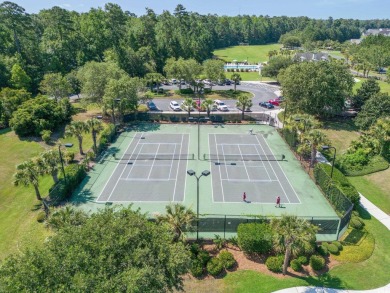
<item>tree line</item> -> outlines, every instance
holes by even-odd
[[[60,73],[64,75],[91,61],[113,60],[132,77],[143,77],[146,73],[157,72],[162,73],[167,59],[172,58],[194,59],[201,62],[212,57],[213,50],[242,43],[263,44],[279,41],[280,37],[289,32],[301,32],[305,37],[305,41],[319,41],[328,39],[341,42],[353,38],[359,38],[361,28],[390,27],[390,20],[368,21],[345,19],[336,19],[318,20],[305,17],[279,17],[239,15],[235,16],[202,15],[195,12],[189,12],[180,3],[173,12],[165,11],[159,15],[147,8],[144,15],[138,16],[128,11],[123,11],[119,4],[107,3],[101,8],[92,8],[86,13],[65,10],[57,6],[42,10],[36,14],[28,14],[24,8],[12,2],[4,1],[0,6],[0,87],[15,85],[19,81],[11,79],[12,70],[19,70],[12,67],[16,64],[27,73],[23,81],[28,83],[32,92],[37,94],[41,80],[46,73]]]

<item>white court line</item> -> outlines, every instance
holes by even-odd
[[[247,175],[248,181],[250,179],[248,171],[246,167],[246,165],[245,161],[243,161],[243,165],[245,169]],[[242,160],[243,158],[243,156],[240,145],[238,145],[238,148],[241,155]]]
[[[265,165],[263,161],[261,161],[262,164],[265,169],[266,172],[269,179],[270,181],[271,179],[271,177],[268,171],[268,170]],[[258,144],[255,148],[259,156],[260,156],[260,153],[257,147],[259,146]],[[263,149],[263,154],[265,155],[264,151]],[[258,141],[257,137],[256,135],[256,138]]]
[[[277,163],[279,167],[283,173],[292,190],[293,190],[295,195],[299,202],[299,203],[296,204],[301,204],[301,202],[295,190],[290,182],[288,177],[286,175],[284,171],[280,165],[278,161],[277,162]],[[266,144],[270,150],[273,155],[272,149],[269,146],[268,142],[264,139],[264,140]]]
[[[144,178],[122,178],[119,180],[124,181],[142,181],[146,182],[151,181],[174,181],[174,179],[169,179],[153,178],[148,178],[142,177]]]
[[[223,187],[222,181],[222,177],[220,165],[219,166],[219,173],[221,188],[223,202],[225,202],[224,192]],[[218,147],[217,141],[216,134],[214,134],[215,143],[216,147],[217,156],[219,156]],[[228,178],[228,173],[227,176]]]
[[[133,163],[128,173],[125,177],[125,178],[129,178],[130,175],[135,165]],[[139,151],[136,155],[135,161],[136,161],[142,151],[142,148],[145,146],[141,145],[140,153]],[[133,154],[134,154],[135,148],[130,156],[131,158]],[[128,162],[131,160],[129,159],[127,162]]]
[[[218,145],[227,145],[225,146],[231,145],[235,146],[239,144],[235,143],[236,144],[231,143],[221,143]],[[247,144],[241,143],[238,145],[252,146],[256,146],[256,144]]]
[[[154,157],[153,162],[148,175],[148,180],[150,177],[151,173],[153,169],[154,163],[155,163],[159,148],[160,148],[160,144],[159,143]]]
[[[174,189],[172,197],[172,202],[176,201],[175,200],[175,198],[177,183],[177,179],[179,172],[179,166],[177,169],[175,180]],[[181,154],[183,143],[184,136],[185,135],[181,134],[181,139],[182,137],[181,141],[180,154]],[[180,162],[180,160],[177,161]],[[172,164],[171,167],[172,169]],[[176,148],[175,149],[176,151]]]
[[[185,200],[186,188],[186,183],[187,181],[185,177],[184,182],[183,196],[183,200],[182,202],[186,201]],[[186,136],[188,139],[187,153],[189,153],[190,145],[190,137],[187,133]],[[188,164],[188,160],[187,159],[184,165],[185,167],[184,169],[186,175],[187,173],[186,174]],[[180,166],[180,161],[179,164]]]
[[[157,143],[141,143],[139,144],[146,145],[156,145],[165,144],[170,145],[179,144],[177,143],[161,143],[155,142]]]
[[[127,165],[126,165],[122,171],[115,184],[107,200],[107,202],[109,202],[111,197],[119,182],[124,172],[127,168]],[[127,151],[129,148],[131,144],[129,144],[128,148],[127,148],[122,157],[122,160],[124,156],[127,152]],[[137,148],[138,144],[137,142],[137,144],[134,148],[132,153],[134,153],[134,150]],[[141,138],[143,134],[144,133],[141,133]],[[127,160],[127,164],[129,162],[129,160]]]
[[[223,155],[224,160],[223,158],[223,160],[224,164],[223,164],[225,167],[226,175],[229,180],[229,174],[227,168],[226,159],[223,144],[221,148]],[[218,155],[217,157],[219,157]],[[222,179],[222,176],[221,177]]]
[[[278,180],[279,184],[281,187],[289,203],[290,203],[290,201],[285,190],[280,181],[279,178],[276,173],[269,161],[268,162],[268,163],[272,170]],[[257,136],[256,137],[257,141],[258,139],[259,144],[265,154],[264,149],[263,147],[262,147],[260,142]],[[271,149],[271,152],[273,155],[272,151]],[[268,147],[269,149],[269,146]]]
[[[170,179],[172,170],[172,167],[174,162],[173,158],[174,160],[174,155],[176,154],[176,150],[177,144],[175,144],[174,153],[173,151],[172,158],[170,166],[170,169],[168,177],[168,179]],[[181,154],[180,152],[179,155]]]
[[[98,201],[98,200],[101,196],[107,185],[110,181],[113,175],[120,164],[118,162],[117,165],[113,171],[111,175],[104,186],[99,196],[96,201]],[[133,137],[128,146],[126,150],[123,154],[121,160],[122,160],[130,146],[134,140],[138,133],[137,131]],[[124,166],[124,169],[126,169],[126,166]],[[135,147],[137,147],[138,143],[137,144]],[[142,137],[142,134],[141,135]]]
[[[257,179],[259,180],[243,179],[221,179],[225,181],[230,181],[245,182],[278,182],[278,180],[270,180],[264,179],[266,180]]]

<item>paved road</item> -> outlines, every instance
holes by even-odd
[[[275,98],[278,96],[274,93],[279,90],[279,87],[270,85],[263,83],[240,82],[242,83],[236,87],[237,90],[247,91],[253,93],[253,98],[252,100],[253,104],[252,109],[251,107],[252,112],[262,112],[269,110],[259,106],[259,102],[267,101]],[[166,112],[170,112],[172,111],[169,106],[170,100],[166,98],[160,99],[156,98],[152,100],[161,111]],[[237,101],[230,99],[226,100],[222,100],[228,107],[230,112],[239,112],[235,105]],[[234,89],[234,85],[226,86],[213,86],[213,90],[223,90]],[[174,86],[163,86],[164,89],[178,89],[178,86]],[[180,104],[184,99],[175,100]]]

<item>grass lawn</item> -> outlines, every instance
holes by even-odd
[[[390,215],[390,180],[389,182],[390,174],[390,169],[388,169],[383,171],[363,176],[352,177],[348,177],[349,181],[368,199],[386,213]]]
[[[281,46],[280,44],[269,44],[267,45],[240,46],[235,46],[217,50],[214,51],[213,54],[226,62],[231,62],[234,60],[241,62],[245,60],[250,63],[254,64],[256,63],[268,61],[268,52],[274,50],[280,51]]]
[[[11,253],[19,251],[29,246],[43,243],[43,241],[49,234],[48,230],[41,224],[36,221],[38,200],[36,200],[35,193],[32,187],[27,188],[23,187],[14,187],[12,184],[12,177],[15,171],[15,166],[20,163],[42,152],[44,149],[39,143],[26,140],[20,140],[11,129],[7,129],[0,132],[0,187],[0,253],[0,259],[2,259]],[[42,195],[46,194],[52,183],[51,178],[47,177],[40,183],[40,190]]]
[[[353,121],[346,122],[346,121],[339,122],[335,122],[328,122],[324,123],[324,129],[320,130],[325,133],[332,143],[332,144],[337,150],[337,155],[340,155],[346,152],[347,148],[349,147],[352,140],[358,139],[359,135]]]
[[[381,92],[390,94],[390,83],[379,80],[378,79],[378,83],[381,89]],[[366,79],[361,77],[357,77],[359,80],[359,82],[356,82],[353,87],[353,93],[356,94],[358,89],[361,87],[363,81],[367,80]]]

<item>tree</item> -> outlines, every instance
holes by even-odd
[[[208,98],[203,101],[202,100],[201,107],[203,107],[207,112],[207,116],[210,117],[210,113],[214,106],[214,101],[212,99]]]
[[[361,86],[357,91],[357,93],[352,99],[352,103],[353,107],[360,109],[364,104],[364,103],[372,97],[380,92],[380,87],[378,81],[373,78],[369,78],[363,82]]]
[[[351,96],[352,88],[354,81],[348,69],[345,65],[334,62],[318,61],[320,62],[303,62],[289,66],[287,69],[281,71],[278,77],[281,83],[284,97],[290,108],[293,112],[298,112],[305,113],[322,117],[330,117],[340,113],[344,107],[346,97]]]
[[[188,115],[189,118],[191,113],[191,112],[194,106],[195,108],[196,104],[192,98],[185,98],[185,99],[182,104],[182,108],[186,111],[187,111]]]
[[[39,165],[36,159],[30,159],[16,166],[16,172],[13,177],[13,184],[16,186],[22,185],[26,186],[33,185],[36,194],[37,200],[42,200],[42,198],[39,189],[39,178],[43,173],[43,171],[40,163]]]
[[[86,214],[82,209],[78,209],[70,205],[66,205],[65,207],[55,210],[49,217],[46,222],[49,227],[57,231],[63,228],[70,226],[79,226],[84,225],[88,218],[87,212]]]
[[[151,92],[153,90],[153,86],[155,86],[157,87],[157,91],[159,90],[160,84],[164,79],[164,77],[162,74],[158,73],[148,73],[145,75],[145,79],[147,84],[150,88]]]
[[[225,78],[224,67],[224,63],[222,60],[208,59],[203,62],[203,66],[204,72],[207,78],[214,82]],[[212,89],[212,85],[210,88]]]
[[[253,104],[252,102],[252,98],[250,96],[246,95],[240,95],[237,100],[236,105],[238,109],[241,109],[242,116],[242,120],[244,120],[244,115],[245,111],[249,111]]]
[[[94,150],[96,156],[98,154],[97,143],[97,135],[104,129],[103,125],[101,121],[95,118],[93,118],[86,121],[86,122],[88,129],[89,132],[91,133],[94,145]]]
[[[241,78],[240,74],[236,73],[235,73],[231,75],[231,79],[234,83],[234,91],[236,91],[236,85],[239,84],[240,80],[241,82]]]
[[[40,156],[39,160],[40,158],[41,169],[43,170],[45,174],[49,174],[52,176],[54,183],[58,183],[58,166],[60,162],[60,160],[59,153],[55,150],[48,150],[50,151],[43,152]]]
[[[311,158],[310,167],[314,167],[315,161],[316,159],[317,149],[320,144],[327,144],[327,140],[326,135],[322,132],[318,130],[313,129],[308,132],[304,133],[303,140],[310,144],[311,148]]]
[[[12,67],[11,72],[11,83],[15,89],[24,89],[28,91],[30,89],[31,83],[31,79],[22,68],[19,64],[15,63]]]
[[[365,130],[375,123],[379,118],[385,118],[390,116],[390,96],[385,93],[379,93],[370,98],[363,106],[361,110],[358,114],[355,120],[356,125]]]
[[[273,218],[270,224],[274,233],[274,238],[275,248],[280,251],[284,251],[285,254],[283,266],[283,274],[286,274],[290,259],[292,255],[297,255],[300,251],[311,250],[311,245],[315,240],[315,235],[318,230],[318,228],[310,223],[305,219],[296,216],[290,215],[282,215],[282,218]]]
[[[2,114],[0,116],[0,120],[6,127],[9,126],[9,121],[12,117],[13,113],[27,100],[31,99],[31,93],[30,93],[23,89],[18,90],[9,88],[3,88],[0,92],[0,110]]]
[[[78,140],[79,147],[79,151],[80,155],[83,155],[84,154],[82,146],[84,132],[85,134],[88,130],[88,126],[85,122],[81,121],[73,121],[68,125],[66,127],[65,132],[65,136],[72,137],[76,137]]]
[[[7,259],[0,267],[0,283],[3,291],[26,291],[41,292],[45,291],[58,292],[158,292],[165,292],[182,289],[182,277],[188,270],[191,263],[190,253],[183,243],[172,243],[172,233],[164,226],[149,221],[138,211],[132,211],[131,207],[117,209],[107,208],[91,215],[76,227],[72,224],[67,224],[59,229],[44,246],[32,248],[24,253],[16,254]]]
[[[168,225],[175,236],[173,237],[174,241],[184,240],[184,232],[190,232],[194,231],[194,223],[196,219],[196,216],[192,210],[188,209],[183,205],[179,204],[173,204],[166,206],[166,215],[159,215],[156,220],[160,223],[164,223]]]
[[[67,78],[63,77],[61,73],[49,73],[44,75],[43,79],[40,84],[40,89],[42,93],[46,94],[51,97],[54,97],[57,102],[60,98],[65,98],[69,96],[71,92],[71,86]]]
[[[386,158],[390,158],[390,153],[387,152],[390,151],[386,149],[386,145],[389,144],[390,140],[390,119],[389,117],[385,117],[377,120],[375,124],[370,127],[369,132],[368,132],[370,136],[378,140],[380,145],[379,146],[380,149],[379,154],[380,154]]]
[[[294,64],[294,61],[289,57],[282,56],[278,56],[271,59],[266,66],[262,67],[261,71],[261,75],[263,76],[276,78],[281,70],[284,69],[288,68],[290,65]]]

